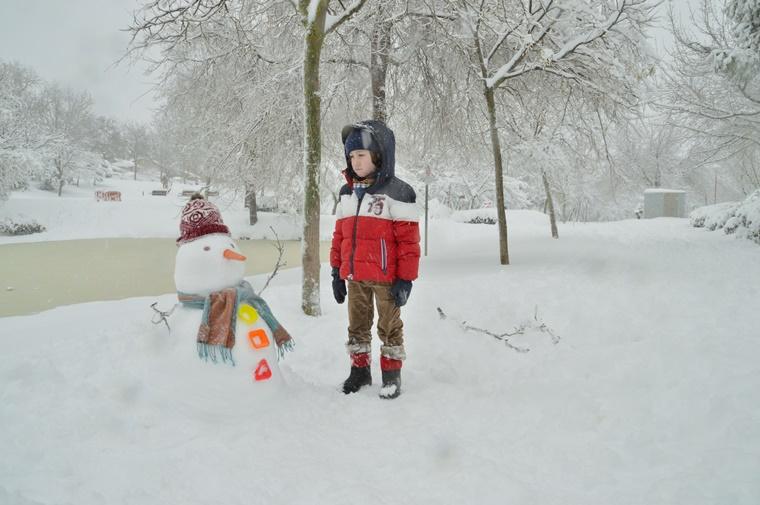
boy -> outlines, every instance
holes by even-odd
[[[341,189],[330,256],[333,292],[337,303],[343,303],[347,294],[349,319],[347,350],[351,359],[351,371],[343,386],[344,394],[354,393],[364,386],[372,384],[370,368],[371,354],[371,330],[374,316],[373,297],[376,301],[378,313],[378,334],[382,342],[380,363],[383,383],[379,397],[388,399],[398,397],[401,392],[400,370],[406,357],[403,342],[403,323],[400,317],[400,307],[406,303],[417,275],[420,254],[418,221],[415,192],[408,184],[395,177],[395,140],[393,132],[381,122],[369,120],[346,126],[341,133],[348,167],[343,172],[347,182]]]

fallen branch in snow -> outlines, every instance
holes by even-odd
[[[441,319],[449,319],[457,324],[467,331],[474,331],[479,333],[483,333],[503,342],[508,347],[520,353],[527,353],[530,349],[517,346],[509,342],[509,338],[518,335],[525,334],[526,330],[536,330],[549,335],[552,339],[552,343],[556,345],[560,341],[560,337],[554,334],[553,330],[538,318],[538,308],[536,307],[533,320],[529,320],[514,328],[512,332],[495,333],[489,330],[469,325],[466,321],[461,321],[447,316],[439,306],[437,310]]]
[[[284,246],[280,240],[274,228],[270,226],[270,229],[274,235],[277,244],[273,244],[278,252],[278,258],[275,266],[273,271],[268,278],[262,289],[256,294],[260,296],[267,287],[272,279],[275,277],[280,267],[287,265],[282,260],[284,253]]]

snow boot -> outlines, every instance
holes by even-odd
[[[352,366],[349,377],[343,382],[343,392],[346,394],[354,393],[364,386],[372,385],[372,381],[370,367],[369,365],[365,366]]]
[[[382,380],[383,384],[379,394],[379,397],[383,399],[393,399],[398,397],[401,393],[401,383],[400,368],[393,370],[382,370]]]

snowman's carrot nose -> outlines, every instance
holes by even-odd
[[[223,256],[227,259],[233,260],[244,261],[246,260],[246,256],[240,254],[230,249],[225,249],[223,253]]]

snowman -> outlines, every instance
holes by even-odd
[[[277,360],[293,347],[293,339],[274,316],[265,301],[255,294],[249,283],[243,280],[246,258],[232,239],[217,206],[196,194],[182,211],[174,276],[179,303],[172,317],[171,333],[188,362],[193,380],[221,386],[230,385],[252,384],[259,388],[274,388],[283,382]]]

